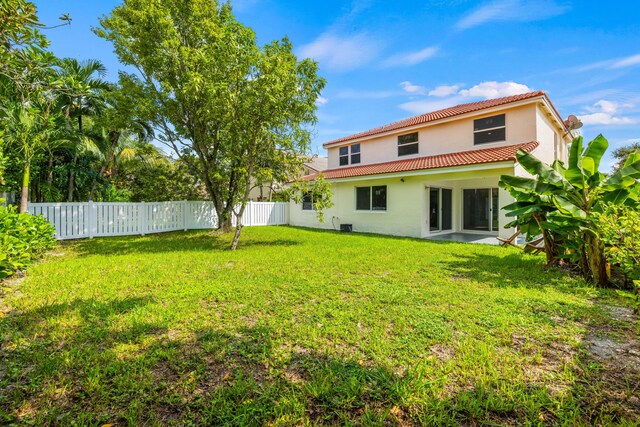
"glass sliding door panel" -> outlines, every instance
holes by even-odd
[[[492,231],[499,231],[499,199],[498,188],[492,188]]]
[[[441,221],[442,225],[442,230],[452,230],[452,189],[441,189],[442,217]]]
[[[467,230],[478,231],[490,231],[490,189],[465,189],[463,192],[463,228]]]
[[[429,221],[430,231],[439,231],[440,229],[439,213],[440,209],[439,198],[439,188],[429,188]]]

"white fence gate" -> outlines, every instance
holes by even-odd
[[[28,212],[33,215],[42,215],[56,228],[56,238],[61,240],[91,237],[133,235],[193,229],[208,229],[217,227],[217,216],[212,202],[200,201],[169,201],[171,202],[135,203],[103,202],[75,203],[29,203]],[[289,204],[282,202],[248,202],[243,215],[242,223],[247,226],[281,225],[288,224]],[[234,226],[237,220],[234,216],[233,220]]]

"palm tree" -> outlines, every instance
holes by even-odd
[[[8,144],[14,146],[16,151],[20,152],[24,163],[21,192],[20,212],[27,212],[29,189],[31,178],[31,166],[36,157],[56,145],[63,142],[63,133],[56,119],[55,111],[52,110],[46,100],[39,104],[34,102],[27,104],[15,103],[9,107],[4,109],[3,122],[6,133],[5,137]]]
[[[112,85],[103,79],[107,70],[99,60],[89,60],[81,62],[74,58],[63,58],[57,62],[58,96],[60,107],[72,129],[77,132],[73,156],[69,171],[67,201],[73,201],[75,172],[80,151],[86,146],[87,139],[84,133],[83,118],[87,116],[92,116],[100,113],[105,107],[105,93],[111,90]],[[77,130],[74,126],[73,122],[77,122]]]
[[[148,142],[153,134],[150,127],[144,122],[132,121],[129,129],[112,129],[102,128],[100,136],[94,137],[95,145],[93,152],[99,159],[100,165],[100,170],[98,176],[94,179],[89,196],[89,200],[93,200],[98,183],[98,178],[114,178],[120,165],[137,157],[141,158],[145,162],[153,163],[161,154],[160,150],[153,146],[155,150],[148,154],[139,148],[149,146]]]

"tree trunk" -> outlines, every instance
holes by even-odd
[[[31,164],[27,163],[24,169],[22,187],[21,191],[20,212],[22,213],[27,212],[28,204],[29,187],[30,175],[30,165]]]
[[[238,219],[238,221],[234,235],[234,237],[230,248],[232,251],[236,250],[240,237],[243,226],[240,221],[242,220]]]
[[[606,259],[604,255],[604,246],[601,240],[597,237],[587,233],[586,237],[585,248],[589,269],[593,282],[600,287],[607,287],[609,282],[606,267]]]

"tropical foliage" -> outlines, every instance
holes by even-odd
[[[45,252],[53,247],[55,243],[54,235],[55,231],[52,225],[41,216],[33,216],[26,213],[18,213],[14,207],[0,207],[0,279],[24,269]]]
[[[630,154],[620,169],[608,176],[599,171],[600,162],[608,146],[607,140],[600,134],[584,148],[582,137],[577,137],[571,144],[568,166],[559,161],[548,165],[521,149],[516,156],[522,167],[535,178],[501,176],[500,185],[511,193],[516,202],[505,207],[508,216],[517,218],[505,227],[518,227],[530,239],[537,235],[543,234],[549,264],[554,264],[562,261],[577,265],[584,276],[601,286],[609,284],[605,245],[595,214],[605,211],[606,206],[626,206],[636,210],[640,204],[640,193],[638,183],[640,179],[640,153]]]
[[[0,11],[0,166],[0,192],[19,194],[21,210],[25,211],[28,202],[55,202],[89,200],[107,201],[160,200],[204,197],[199,180],[193,179],[182,161],[176,162],[151,144],[154,136],[153,128],[137,114],[136,100],[124,92],[121,87],[105,80],[106,69],[99,60],[78,61],[74,58],[55,58],[47,49],[49,44],[32,2],[21,0],[2,0]],[[167,185],[168,180],[174,180],[179,184]],[[187,192],[184,187],[188,184],[194,187]],[[135,180],[123,178],[134,174]],[[159,164],[163,167],[145,167]],[[157,185],[156,179],[164,184]]]
[[[595,213],[595,220],[604,243],[607,259],[614,265],[620,268],[624,274],[628,283],[635,283],[635,287],[640,287],[640,211],[626,206],[611,204],[605,207],[602,212]]]

